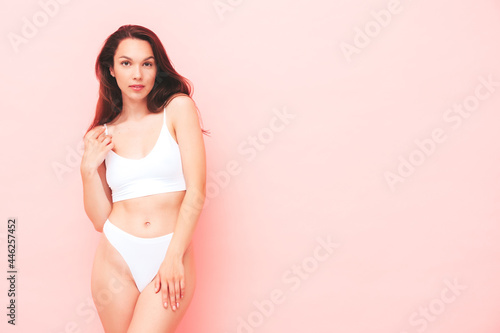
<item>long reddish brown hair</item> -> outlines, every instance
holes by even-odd
[[[96,60],[95,69],[96,75],[99,82],[99,93],[94,120],[89,127],[86,132],[99,125],[110,122],[121,112],[123,104],[121,91],[116,82],[116,79],[110,74],[109,68],[114,66],[114,55],[119,44],[123,39],[130,38],[145,40],[151,45],[157,65],[157,70],[154,87],[147,97],[147,107],[150,112],[155,113],[161,112],[175,94],[182,93],[192,97],[192,91],[191,82],[187,79],[179,74],[173,67],[160,40],[154,32],[142,26],[136,25],[123,25],[116,31],[107,38]],[[203,134],[209,135],[209,131],[202,129]]]

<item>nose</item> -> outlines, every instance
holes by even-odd
[[[142,76],[141,67],[139,66],[135,66],[133,73],[133,78],[136,79],[140,79]]]

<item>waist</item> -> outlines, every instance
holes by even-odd
[[[161,179],[138,179],[131,181],[125,182],[118,186],[116,184],[110,185],[112,189],[112,201],[117,202],[130,199],[139,198],[156,194],[184,191],[186,190],[186,185],[184,179],[171,180]]]
[[[111,223],[129,233],[138,237],[143,237],[148,238],[162,236],[174,232],[181,204],[185,194],[185,191],[162,193],[120,201],[113,203],[112,209],[108,217]]]

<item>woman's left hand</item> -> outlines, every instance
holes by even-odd
[[[184,265],[183,267],[182,257],[171,255],[168,251],[154,279],[155,293],[162,291],[162,304],[167,309],[169,300],[172,310],[174,311],[179,308],[180,302],[184,295],[185,288]]]

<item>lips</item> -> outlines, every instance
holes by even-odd
[[[141,92],[144,87],[144,85],[133,85],[129,86],[135,91],[139,92],[140,90]]]

